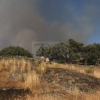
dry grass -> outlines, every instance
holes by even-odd
[[[43,62],[40,64],[39,65],[37,68],[38,73],[42,75],[44,75],[46,72],[47,67],[48,69],[48,65],[45,63]]]
[[[4,67],[0,62],[0,70],[1,72],[4,68]]]
[[[63,99],[59,97],[46,96],[34,96],[36,97],[27,96],[27,99],[25,100],[62,100],[60,99],[64,100],[68,100],[67,99]]]
[[[31,71],[32,66],[33,66],[31,62],[30,61],[26,61],[24,58],[17,60],[19,59],[13,58],[11,58],[6,60],[4,59],[0,60],[0,71],[3,69],[10,69],[10,71],[14,73],[14,72],[18,71],[22,72],[29,71],[27,72]]]
[[[97,66],[78,65],[78,64],[58,64],[58,63],[53,62],[52,64],[46,64],[46,63],[42,63],[40,64],[38,63],[38,67],[37,68],[38,68],[39,72],[41,72],[42,74],[43,70],[41,70],[41,65],[43,68],[45,68],[44,73],[45,73],[46,68],[62,68],[67,70],[73,70],[74,71],[82,73],[87,74],[89,75],[97,78],[100,78],[100,68],[99,67],[97,68]],[[90,68],[92,70],[91,73],[85,73],[85,71],[87,68]],[[39,67],[40,66],[40,67]],[[40,69],[39,68],[40,68]],[[42,71],[42,72],[41,71]]]
[[[34,94],[36,95],[34,96],[27,95],[25,100],[100,100],[100,92],[97,92],[93,94],[85,94],[87,93],[80,94],[72,93],[74,94],[70,93],[66,94],[66,96],[64,97],[57,96],[45,95],[38,95]],[[18,100],[24,100],[22,99],[17,99]],[[15,99],[15,100],[16,100],[16,99]]]
[[[85,73],[87,73],[94,74],[94,70],[90,68],[86,68],[84,69]]]
[[[52,63],[53,64],[48,64],[48,67],[51,68],[63,68],[69,70],[73,70],[78,71],[84,68],[77,65],[71,64],[64,64]]]
[[[24,58],[17,60],[19,59],[13,58],[9,58],[11,59],[4,59],[0,60],[0,76],[2,73],[3,80],[6,80],[6,82],[4,83],[10,83],[9,85],[7,84],[7,86],[10,86],[8,87],[13,86],[14,88],[15,84],[12,83],[15,83],[14,81],[16,81],[16,84],[18,84],[18,88],[20,86],[22,86],[22,89],[24,86],[24,89],[28,88],[31,89],[37,87],[39,83],[39,76],[34,72],[36,71],[32,70],[33,66],[31,62],[29,60],[25,60]],[[12,81],[8,80],[7,79],[11,76],[13,77],[13,80]],[[8,76],[5,74],[7,71]],[[6,84],[2,84],[5,86]],[[23,83],[23,86],[22,85]]]
[[[34,66],[37,67],[40,65],[40,61],[36,60],[34,62]]]
[[[24,86],[23,85],[24,89],[30,88],[29,89],[33,92],[31,93],[35,95],[28,95],[27,93],[26,98],[25,100],[100,100],[100,94],[99,96],[100,92],[99,91],[95,93],[88,94],[84,93],[79,93],[77,90],[77,89],[71,92],[71,91],[65,94],[65,97],[62,98],[61,96],[57,95],[56,96],[44,93],[43,95],[41,91],[41,90],[43,83],[42,84],[40,83],[38,74],[33,70],[32,69],[33,66],[31,62],[29,61],[27,61],[24,59],[19,60],[15,58],[14,59],[10,59],[6,60],[2,59],[0,62],[0,70],[2,74],[4,70],[9,70],[10,74],[11,75],[18,72],[22,73],[22,76],[18,77],[17,76],[18,80],[16,81],[22,82]],[[39,62],[35,62],[35,65],[40,74],[43,75],[45,74],[47,68],[63,68],[67,70],[73,70],[79,72],[81,71],[79,70],[84,70],[84,67],[80,67],[79,65],[67,64],[60,64],[56,63],[48,64],[44,63],[44,62],[40,64]],[[52,89],[53,91],[54,89],[54,87],[50,87],[49,85],[45,84],[44,85],[45,88],[46,86]],[[4,84],[4,81],[2,77],[3,75],[0,74],[2,79],[2,83]],[[94,68],[94,70],[97,69],[95,70],[100,71],[96,68]],[[16,99],[19,100],[24,100],[22,99]],[[68,76],[66,76],[69,78],[72,78]],[[7,75],[9,74],[6,71]],[[18,84],[16,83],[16,85],[20,85]],[[25,80],[24,81],[24,82],[21,81]],[[61,92],[60,90],[59,92]],[[94,75],[95,77],[95,74]]]
[[[31,91],[36,88],[40,85],[39,77],[36,73],[35,71],[31,71],[31,72],[24,75],[25,81],[25,88],[29,88]]]

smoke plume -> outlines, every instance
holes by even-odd
[[[21,46],[30,51],[32,51],[32,42],[37,41],[65,41],[71,38],[72,38],[80,42],[87,43],[88,39],[88,38],[92,33],[94,28],[93,22],[96,22],[95,24],[96,25],[99,23],[92,19],[98,19],[96,16],[92,17],[89,15],[91,14],[93,15],[98,13],[97,7],[92,3],[90,6],[86,5],[85,6],[84,10],[83,8],[83,12],[79,17],[78,13],[74,13],[77,9],[73,4],[72,2],[67,2],[69,3],[65,4],[63,10],[59,10],[62,9],[58,4],[58,6],[54,4],[53,5],[53,0],[48,1],[48,0],[5,0],[0,0],[0,49],[4,48],[4,47],[13,45],[14,46]],[[57,1],[59,0],[55,0]],[[43,3],[43,7],[42,5]]]

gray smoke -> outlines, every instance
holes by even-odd
[[[0,0],[0,46],[1,50],[4,47],[13,45],[16,46],[21,46],[30,51],[32,51],[32,42],[39,41],[48,41],[46,40],[53,41],[65,41],[69,39],[70,38],[72,38],[80,42],[87,43],[88,38],[89,36],[93,31],[93,26],[94,28],[93,22],[95,22],[95,20],[93,20],[95,16],[93,17],[90,16],[90,14],[95,14],[99,13],[94,11],[96,11],[96,6],[92,4],[91,6],[86,5],[86,9],[84,9],[83,13],[81,16],[75,15],[74,11],[74,7],[73,7],[72,3],[66,5],[65,9],[65,13],[68,15],[70,12],[71,19],[67,17],[67,21],[63,22],[65,21],[56,20],[57,15],[54,12],[52,17],[51,15],[51,19],[54,17],[55,19],[52,20],[52,21],[48,20],[39,13],[38,4],[42,2],[41,0]],[[48,9],[44,8],[47,10],[42,13],[46,13],[49,12],[50,9]],[[59,8],[54,8],[56,9],[55,11]],[[50,12],[50,14],[52,15],[52,12]],[[73,20],[72,22],[71,20],[72,18]],[[48,15],[45,16],[48,17]],[[96,22],[95,25],[97,24]],[[52,6],[51,7],[52,9]]]
[[[27,2],[24,0],[1,0],[0,3],[0,47],[2,48],[6,46],[13,45],[18,46],[16,45],[21,46],[31,51],[31,49],[32,41],[36,41],[37,39],[40,40],[44,39],[45,35],[46,23],[44,19],[39,16],[37,12],[35,7],[36,1],[34,0],[34,2],[30,1],[32,0],[26,0],[29,2]],[[31,5],[32,2],[32,6]]]

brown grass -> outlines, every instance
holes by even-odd
[[[31,90],[39,86],[40,85],[39,76],[35,73],[37,72],[33,71],[25,75],[25,88],[29,88]]]
[[[21,60],[19,60],[15,58],[12,58],[10,59],[5,60],[5,59],[0,60],[0,72],[1,70],[0,74],[1,78],[0,79],[0,83],[2,83],[0,86],[1,88],[1,86],[3,87],[7,86],[8,87],[22,87],[23,89],[23,86],[25,90],[27,88],[31,89],[35,87],[36,86],[38,86],[39,82],[39,76],[34,72],[36,71],[32,70],[33,65],[32,64],[30,61],[26,61],[23,57]],[[15,74],[17,73],[20,73],[19,76],[15,77],[15,79],[13,80],[9,80],[9,77],[14,75]],[[2,82],[5,81],[5,83]],[[17,84],[18,86],[15,85]]]
[[[86,93],[81,94],[71,93],[66,94],[66,96],[65,97],[55,96],[56,97],[46,94],[48,95],[42,95],[44,94],[40,95],[36,95],[36,93],[34,96],[26,95],[26,99],[24,100],[100,100],[100,92],[97,92],[93,94],[84,94]],[[18,100],[23,100],[21,99],[17,99]],[[16,100],[16,99],[15,99],[15,100]]]
[[[89,94],[83,93],[79,93],[77,90],[77,89],[73,91],[71,91],[65,94],[61,91],[60,90],[58,91],[53,91],[52,94],[54,94],[58,92],[61,94],[64,94],[64,97],[62,97],[58,95],[54,96],[55,95],[51,95],[51,93],[48,93],[44,92],[46,93],[41,92],[41,88],[45,87],[47,88],[51,88],[49,89],[53,90],[57,87],[52,87],[54,86],[47,84],[49,83],[40,83],[39,79],[39,75],[33,70],[32,69],[33,66],[31,62],[29,61],[27,61],[24,59],[19,60],[15,58],[14,59],[10,59],[6,60],[2,59],[0,62],[0,83],[1,83],[0,85],[3,86],[3,84],[6,84],[5,86],[12,86],[12,88],[15,84],[15,86],[19,86],[20,88],[20,86],[24,87],[24,89],[30,88],[29,89],[31,90],[32,94],[28,94],[24,97],[26,97],[26,100],[100,100],[100,91],[99,91],[95,93],[87,93]],[[60,64],[56,63],[48,64],[44,63],[44,62],[40,64],[37,62],[36,61],[35,65],[41,75],[45,74],[47,68],[63,68],[67,70],[73,70],[79,72],[81,71],[79,70],[84,70],[85,68],[83,67],[78,66],[80,65],[66,64]],[[18,82],[14,81],[13,82],[13,83],[7,82],[5,78],[5,81],[4,78],[6,75],[8,79],[8,76],[14,74],[12,73],[16,73],[17,72],[23,73],[22,76],[23,77],[19,77]],[[100,72],[100,69],[96,68],[93,69],[97,71]],[[72,77],[70,76],[66,76],[68,79],[72,79]],[[22,78],[24,78],[24,82],[20,81],[22,80]],[[21,99],[16,99],[19,100],[23,100],[23,96]],[[95,76],[96,77],[94,73],[92,76]],[[6,71],[5,70],[5,69],[9,71],[8,72]],[[6,83],[10,83],[8,84]],[[52,73],[53,75],[53,72]]]

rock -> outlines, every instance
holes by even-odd
[[[57,85],[62,88],[66,91],[70,88],[68,87],[76,88],[80,90],[78,91],[87,92],[93,91],[99,88],[97,87],[100,87],[100,79],[96,78],[92,76],[91,76],[81,73],[69,70],[67,70],[60,68],[48,68],[45,75],[41,77],[40,76],[41,82],[46,81],[46,82],[54,84],[55,86]],[[53,70],[55,73],[56,74],[51,74],[52,72]]]
[[[45,62],[46,60],[46,63],[48,63],[50,62],[49,58],[46,58]]]
[[[41,56],[40,59],[43,63],[45,61],[45,57],[43,56]]]
[[[14,74],[12,74],[9,78],[9,80],[20,81],[22,81],[22,74],[16,73]]]

